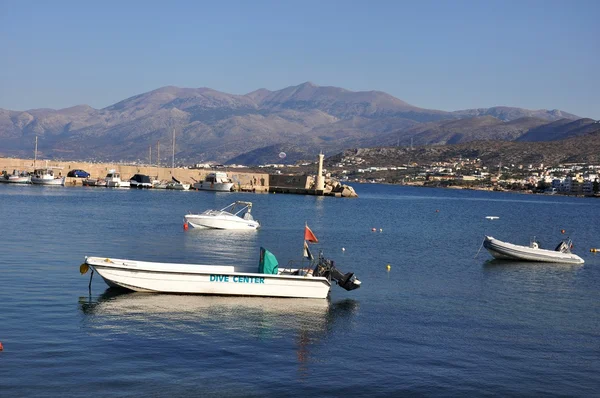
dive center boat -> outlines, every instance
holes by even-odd
[[[218,210],[207,210],[200,214],[188,214],[184,216],[185,221],[193,227],[198,228],[224,229],[247,230],[255,230],[260,228],[260,223],[256,220],[254,220],[251,213],[252,203],[243,201],[236,201],[222,209]]]
[[[501,241],[490,236],[485,236],[483,245],[494,258],[504,260],[531,261],[554,263],[583,264],[584,260],[575,254],[571,253],[572,243],[571,239],[567,239],[560,242],[555,250],[540,249],[538,241],[533,240],[529,246],[517,245]]]
[[[335,267],[333,261],[325,258],[321,252],[318,257],[310,262],[308,268],[291,268],[279,269],[275,256],[266,249],[261,248],[259,267],[253,269],[229,265],[211,265],[164,263],[139,261],[100,257],[86,257],[84,262],[80,267],[80,273],[84,274],[91,268],[90,286],[94,271],[98,273],[109,286],[118,287],[141,292],[251,296],[307,298],[327,298],[333,281],[346,290],[353,290],[361,286],[361,282],[351,273],[344,274]]]

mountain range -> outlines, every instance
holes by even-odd
[[[355,92],[336,87],[320,86],[309,82],[275,91],[260,89],[244,95],[233,95],[206,88],[192,88],[164,87],[129,98],[102,109],[81,105],[59,110],[47,109],[34,109],[26,111],[0,110],[0,156],[31,157],[36,135],[39,139],[38,156],[51,159],[148,162],[151,151],[154,164],[159,151],[161,164],[171,164],[172,141],[175,134],[175,156],[178,163],[202,163],[212,161],[222,163],[291,163],[301,159],[312,158],[321,151],[331,155],[347,148],[398,145],[431,145],[454,144],[478,140],[535,141],[555,140],[591,133],[600,125],[591,120],[558,110],[530,110],[512,107],[499,107],[463,110],[451,112],[416,107],[381,91],[367,91]],[[287,154],[283,162],[278,155],[281,151]]]

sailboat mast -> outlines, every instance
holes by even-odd
[[[174,168],[174,164],[175,146],[175,129],[173,129],[173,136],[172,153],[172,171]]]
[[[158,139],[157,144],[157,179],[159,179],[159,175],[160,169],[159,171],[160,165],[160,150],[159,146],[160,142]]]
[[[34,170],[36,166],[37,156],[38,139],[38,138],[36,135],[35,139],[35,143],[34,160]]]
[[[149,149],[149,164],[151,167],[152,161],[152,147],[150,144]]]

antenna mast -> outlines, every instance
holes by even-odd
[[[35,140],[35,144],[34,161],[34,170],[36,166],[37,156],[38,139],[38,138],[36,135]]]

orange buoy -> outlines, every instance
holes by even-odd
[[[3,346],[1,342],[0,343],[0,351],[4,350],[3,349]]]
[[[185,231],[187,231],[189,227],[188,228],[188,224],[186,221],[183,225],[184,232]]]
[[[565,230],[563,229],[561,229],[561,234],[564,234],[565,232]]]
[[[436,213],[439,212],[439,209],[436,209]]]
[[[590,252],[595,253],[599,250],[595,248],[592,248],[591,247]]]

